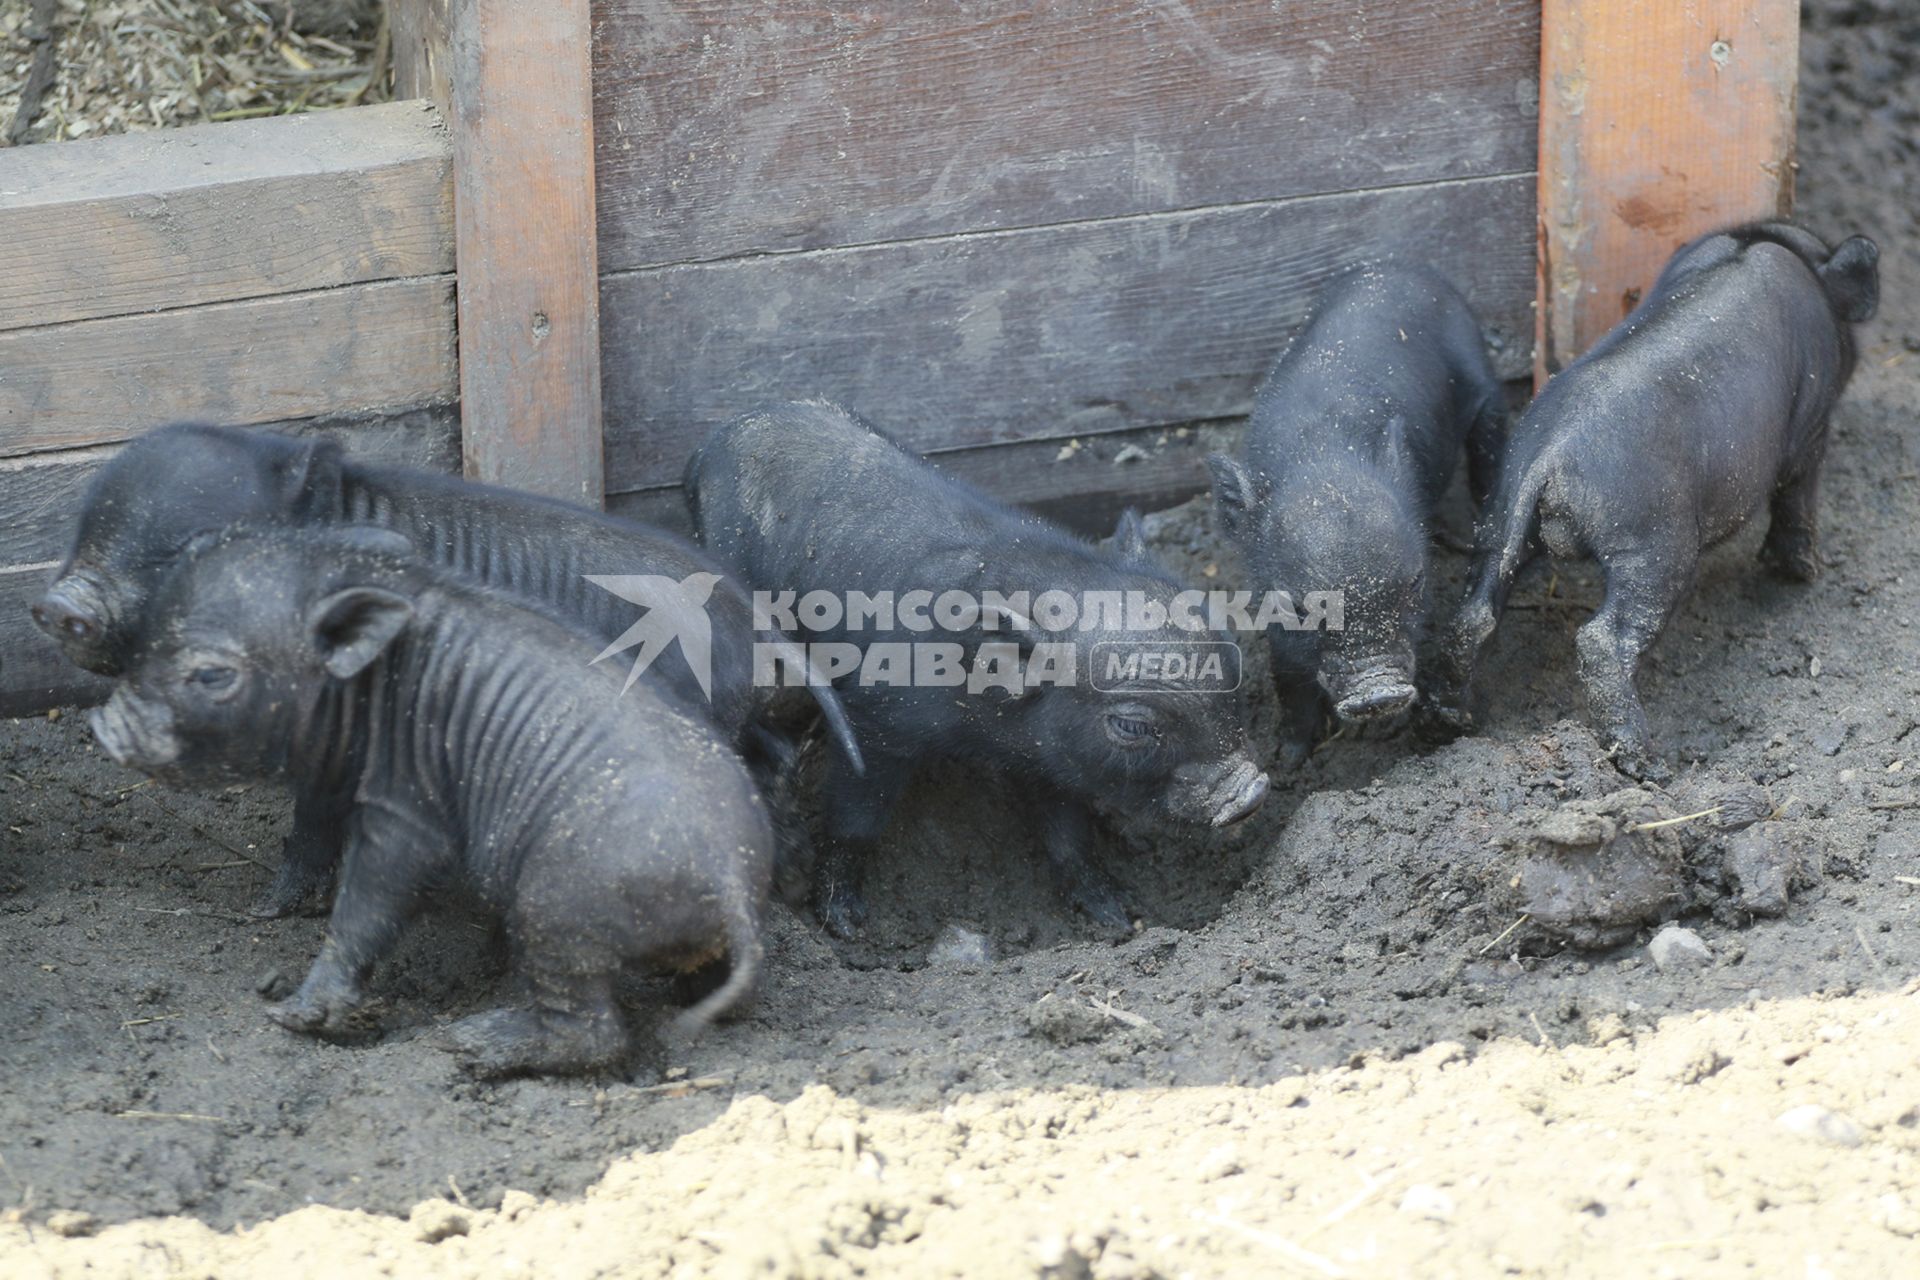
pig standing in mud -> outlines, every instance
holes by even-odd
[[[1466,445],[1475,502],[1492,486],[1501,444],[1501,389],[1488,360],[1479,325],[1467,303],[1445,279],[1425,268],[1364,267],[1349,272],[1327,287],[1306,324],[1283,353],[1257,396],[1244,444],[1245,462],[1221,454],[1209,458],[1217,512],[1226,531],[1240,547],[1256,590],[1341,593],[1344,625],[1338,630],[1269,630],[1273,676],[1283,711],[1282,763],[1295,766],[1309,753],[1327,701],[1343,722],[1363,722],[1404,712],[1415,700],[1415,651],[1427,619],[1430,520]]]
[[[357,461],[333,443],[223,427],[180,425],[153,431],[127,445],[95,478],[80,517],[72,550],[32,614],[72,662],[99,675],[119,675],[145,635],[145,607],[173,558],[194,536],[248,522],[322,526],[361,521],[395,528],[431,561],[505,590],[588,634],[614,643],[652,625],[660,646],[647,677],[693,712],[710,718],[750,761],[765,792],[792,747],[767,721],[790,717],[803,693],[753,684],[753,644],[779,638],[754,632],[747,593],[698,548],[668,532],[559,501],[416,470]],[[326,887],[337,859],[345,798],[303,785],[296,790],[294,823],[280,871],[253,909],[261,916],[284,915]],[[854,771],[864,767],[831,687],[810,688]],[[633,602],[589,580],[589,575],[618,576],[615,585],[644,587],[648,612],[637,625]],[[711,654],[688,652],[687,634],[709,634]]]
[[[1124,630],[1117,621],[1064,638],[1041,632],[1025,618],[990,612],[993,596],[1135,592],[1166,606],[1180,586],[1147,558],[1137,518],[1124,518],[1113,550],[1096,549],[1032,515],[1017,512],[947,477],[835,405],[808,401],[749,413],[718,429],[692,458],[686,480],[698,534],[709,549],[768,592],[888,595],[902,605],[912,592],[960,592],[982,609],[969,630],[931,635],[897,615],[882,625],[829,624],[806,633],[810,641],[849,644],[867,653],[879,646],[951,638],[976,668],[987,644],[1033,653],[1039,640],[1069,639],[1082,660],[1104,643],[1192,642],[1190,632]],[[841,693],[870,763],[865,780],[832,767],[822,797],[829,844],[816,871],[816,904],[829,930],[846,937],[865,919],[858,873],[917,766],[963,758],[1004,770],[1030,798],[1056,884],[1066,901],[1112,935],[1131,931],[1131,914],[1115,886],[1088,861],[1093,808],[1158,812],[1177,820],[1219,827],[1250,815],[1262,802],[1269,782],[1249,753],[1240,696],[1142,677],[1105,692],[1093,687],[1084,660],[1078,681],[1003,691],[845,682]]]
[[[1515,574],[1540,543],[1556,558],[1594,558],[1605,574],[1605,600],[1577,635],[1580,676],[1594,715],[1623,769],[1640,774],[1665,772],[1650,752],[1648,724],[1634,686],[1637,662],[1690,591],[1702,550],[1732,535],[1765,504],[1771,510],[1761,559],[1790,580],[1816,577],[1816,497],[1830,414],[1853,370],[1856,354],[1851,326],[1871,318],[1878,301],[1877,247],[1858,235],[1834,248],[1792,224],[1771,222],[1703,236],[1676,252],[1643,302],[1619,326],[1549,382],[1515,427],[1498,491],[1480,526],[1468,595],[1445,639],[1443,681],[1434,699],[1458,725],[1468,724],[1467,690],[1479,650],[1494,629]]]
[[[750,989],[762,954],[758,920],[769,878],[772,838],[764,809],[745,767],[709,725],[644,683],[622,700],[619,673],[586,665],[592,642],[504,597],[408,559],[406,540],[385,529],[349,526],[324,530],[238,530],[196,541],[148,602],[149,624],[113,697],[91,717],[96,738],[112,759],[166,781],[199,786],[252,777],[320,778],[350,798],[340,881],[323,949],[299,990],[269,1011],[283,1027],[322,1035],[361,1030],[364,981],[419,907],[450,882],[463,881],[502,919],[525,1004],[481,1014],[456,1024],[455,1041],[476,1071],[578,1071],[616,1061],[628,1048],[613,984],[624,959],[691,967],[725,953],[732,971],[721,987],[681,1017],[689,1030],[723,1011]]]

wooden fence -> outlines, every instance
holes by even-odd
[[[184,418],[337,432],[355,447],[683,524],[676,484],[689,449],[714,424],[767,398],[836,397],[987,488],[1080,522],[1104,518],[1121,502],[1172,502],[1202,487],[1198,425],[1243,415],[1261,373],[1326,277],[1361,258],[1419,257],[1453,276],[1482,312],[1508,377],[1562,362],[1619,316],[1674,246],[1707,225],[1785,209],[1791,193],[1796,0],[1066,0],[914,0],[855,7],[737,0],[390,0],[402,103],[0,151],[0,604],[0,707],[21,711],[98,694],[33,632],[24,611],[56,560],[86,478],[119,440]]]

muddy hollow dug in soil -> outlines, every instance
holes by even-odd
[[[869,939],[844,948],[777,911],[763,997],[671,1060],[651,1048],[628,1079],[474,1083],[441,1048],[442,1027],[490,1000],[498,970],[483,922],[453,907],[425,919],[378,977],[384,1034],[365,1046],[316,1044],[267,1024],[263,995],[300,976],[321,940],[318,917],[257,924],[240,914],[276,857],[287,806],[270,787],[191,796],[144,785],[100,757],[77,714],[0,724],[0,1257],[9,1271],[293,1273],[1170,1276],[1182,1274],[1911,1274],[1920,1230],[1920,1013],[1915,1010],[1920,882],[1920,660],[1915,408],[1920,399],[1920,259],[1916,259],[1914,30],[1888,6],[1812,4],[1802,91],[1801,214],[1829,235],[1865,231],[1883,244],[1883,307],[1835,426],[1822,510],[1828,572],[1810,588],[1778,583],[1755,570],[1758,527],[1717,551],[1642,676],[1654,728],[1682,768],[1669,788],[1632,792],[1583,728],[1570,636],[1598,594],[1589,567],[1525,579],[1488,654],[1485,733],[1435,749],[1388,735],[1336,740],[1280,786],[1258,818],[1226,837],[1132,830],[1106,852],[1148,919],[1122,946],[1099,944],[1052,908],[1033,843],[992,779],[964,774],[920,784],[891,832]],[[1238,571],[1196,503],[1152,519],[1155,542],[1191,580],[1230,584]],[[1656,967],[1644,943],[1671,917],[1699,934],[1708,963]],[[1274,741],[1262,662],[1253,657],[1257,742]],[[1442,599],[1457,587],[1461,557],[1441,553]],[[642,1010],[669,995],[665,983],[635,981]]]

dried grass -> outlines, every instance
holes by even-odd
[[[375,0],[53,0],[51,6],[29,0],[0,0],[0,146],[12,128],[32,67],[45,9],[53,11],[52,77],[19,140],[23,144],[385,101],[391,94],[384,7]]]

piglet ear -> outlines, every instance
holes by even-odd
[[[1121,512],[1112,539],[1113,550],[1128,562],[1141,562],[1149,559],[1149,554],[1143,522],[1137,510],[1130,507]]]
[[[414,614],[412,603],[398,594],[380,588],[363,586],[345,589],[323,598],[308,611],[306,621],[311,642],[322,656],[326,671],[342,681],[354,677],[373,662],[406,626]]]
[[[326,492],[337,485],[340,463],[345,452],[337,442],[321,438],[298,441],[277,466],[280,490],[285,501],[294,501],[306,495]]]
[[[1226,529],[1230,532],[1238,532],[1258,498],[1255,479],[1242,464],[1228,455],[1218,453],[1207,456],[1206,463],[1211,475],[1216,508]]]
[[[1875,242],[1866,237],[1856,235],[1843,242],[1817,271],[1837,314],[1848,323],[1860,323],[1871,319],[1877,309],[1879,293],[1878,269],[1879,251]]]

